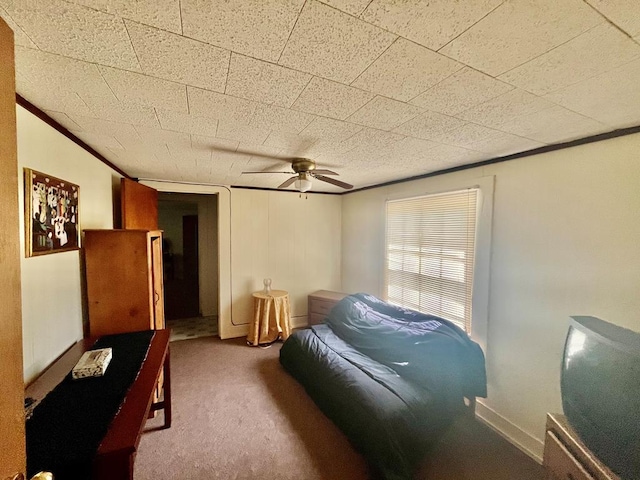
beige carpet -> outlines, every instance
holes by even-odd
[[[152,431],[143,434],[135,466],[135,480],[204,479],[346,479],[363,480],[371,477],[362,457],[351,447],[346,438],[318,409],[301,386],[282,369],[278,360],[280,343],[265,349],[246,346],[245,339],[221,341],[215,336],[171,343],[174,426],[168,430]],[[419,479],[463,479],[524,480],[543,478],[541,467],[487,428],[476,422],[464,422],[455,426],[444,438],[432,456],[426,460],[419,473]],[[161,423],[161,414],[146,426],[152,427]]]
[[[144,433],[136,460],[135,479],[255,479],[272,478],[291,479],[368,478],[364,461],[352,448],[340,431],[322,415],[299,385],[281,368],[278,358],[280,343],[265,349],[247,346],[244,338],[221,342],[216,336],[171,343],[172,366],[173,424],[172,429]],[[160,418],[148,423],[156,425]]]

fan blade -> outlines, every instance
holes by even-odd
[[[241,172],[241,174],[268,174],[266,173],[273,174],[291,174],[294,172],[288,171],[244,171],[246,172]]]
[[[212,147],[213,150],[225,153],[232,153],[245,155],[283,161],[289,162],[293,162],[296,157],[283,157],[275,155],[271,155],[263,154],[252,151],[240,149],[232,149],[221,147]],[[285,173],[290,173],[289,171]]]
[[[339,174],[330,170],[324,169],[316,169],[311,172],[315,174],[330,175],[339,175]]]
[[[288,179],[276,188],[281,189],[286,188],[292,184],[297,178],[298,180],[298,176],[293,176]]]
[[[315,178],[322,181],[347,189],[352,189],[353,185],[332,178],[326,177],[322,175],[315,175]]]

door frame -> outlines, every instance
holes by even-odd
[[[4,306],[0,319],[0,410],[0,436],[2,440],[0,451],[0,478],[11,478],[17,474],[26,472],[25,420],[24,411],[24,381],[22,343],[21,272],[21,249],[19,216],[21,212],[18,193],[19,184],[18,173],[14,46],[13,32],[0,17],[0,171],[3,181],[3,186],[0,190],[0,202],[6,207],[0,217],[0,247],[2,251],[0,258],[0,265],[3,273],[0,277],[0,303]]]
[[[218,293],[219,297],[218,306],[218,333],[221,339],[241,337],[248,333],[248,324],[237,325],[233,324],[232,317],[231,261],[231,189],[225,186],[167,182],[151,180],[141,180],[140,183],[166,193],[183,193],[213,195],[217,195],[218,201],[218,224],[217,228],[218,240]]]

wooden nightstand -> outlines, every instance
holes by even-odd
[[[619,480],[618,476],[613,473],[604,465],[598,459],[582,442],[575,431],[569,425],[565,416],[561,414],[547,414],[547,419],[543,463],[547,472],[548,480]]]
[[[333,307],[348,294],[344,293],[322,290],[314,292],[308,296],[308,324],[313,325],[321,323]]]

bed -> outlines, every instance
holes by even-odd
[[[385,479],[408,479],[429,449],[456,416],[466,411],[465,400],[486,396],[486,378],[483,352],[477,343],[473,342],[463,330],[447,320],[394,306],[368,294],[358,294],[345,297],[332,310],[322,324],[294,332],[281,347],[280,360],[284,368],[299,381],[320,409],[344,432],[356,449],[363,454],[378,476]]]

